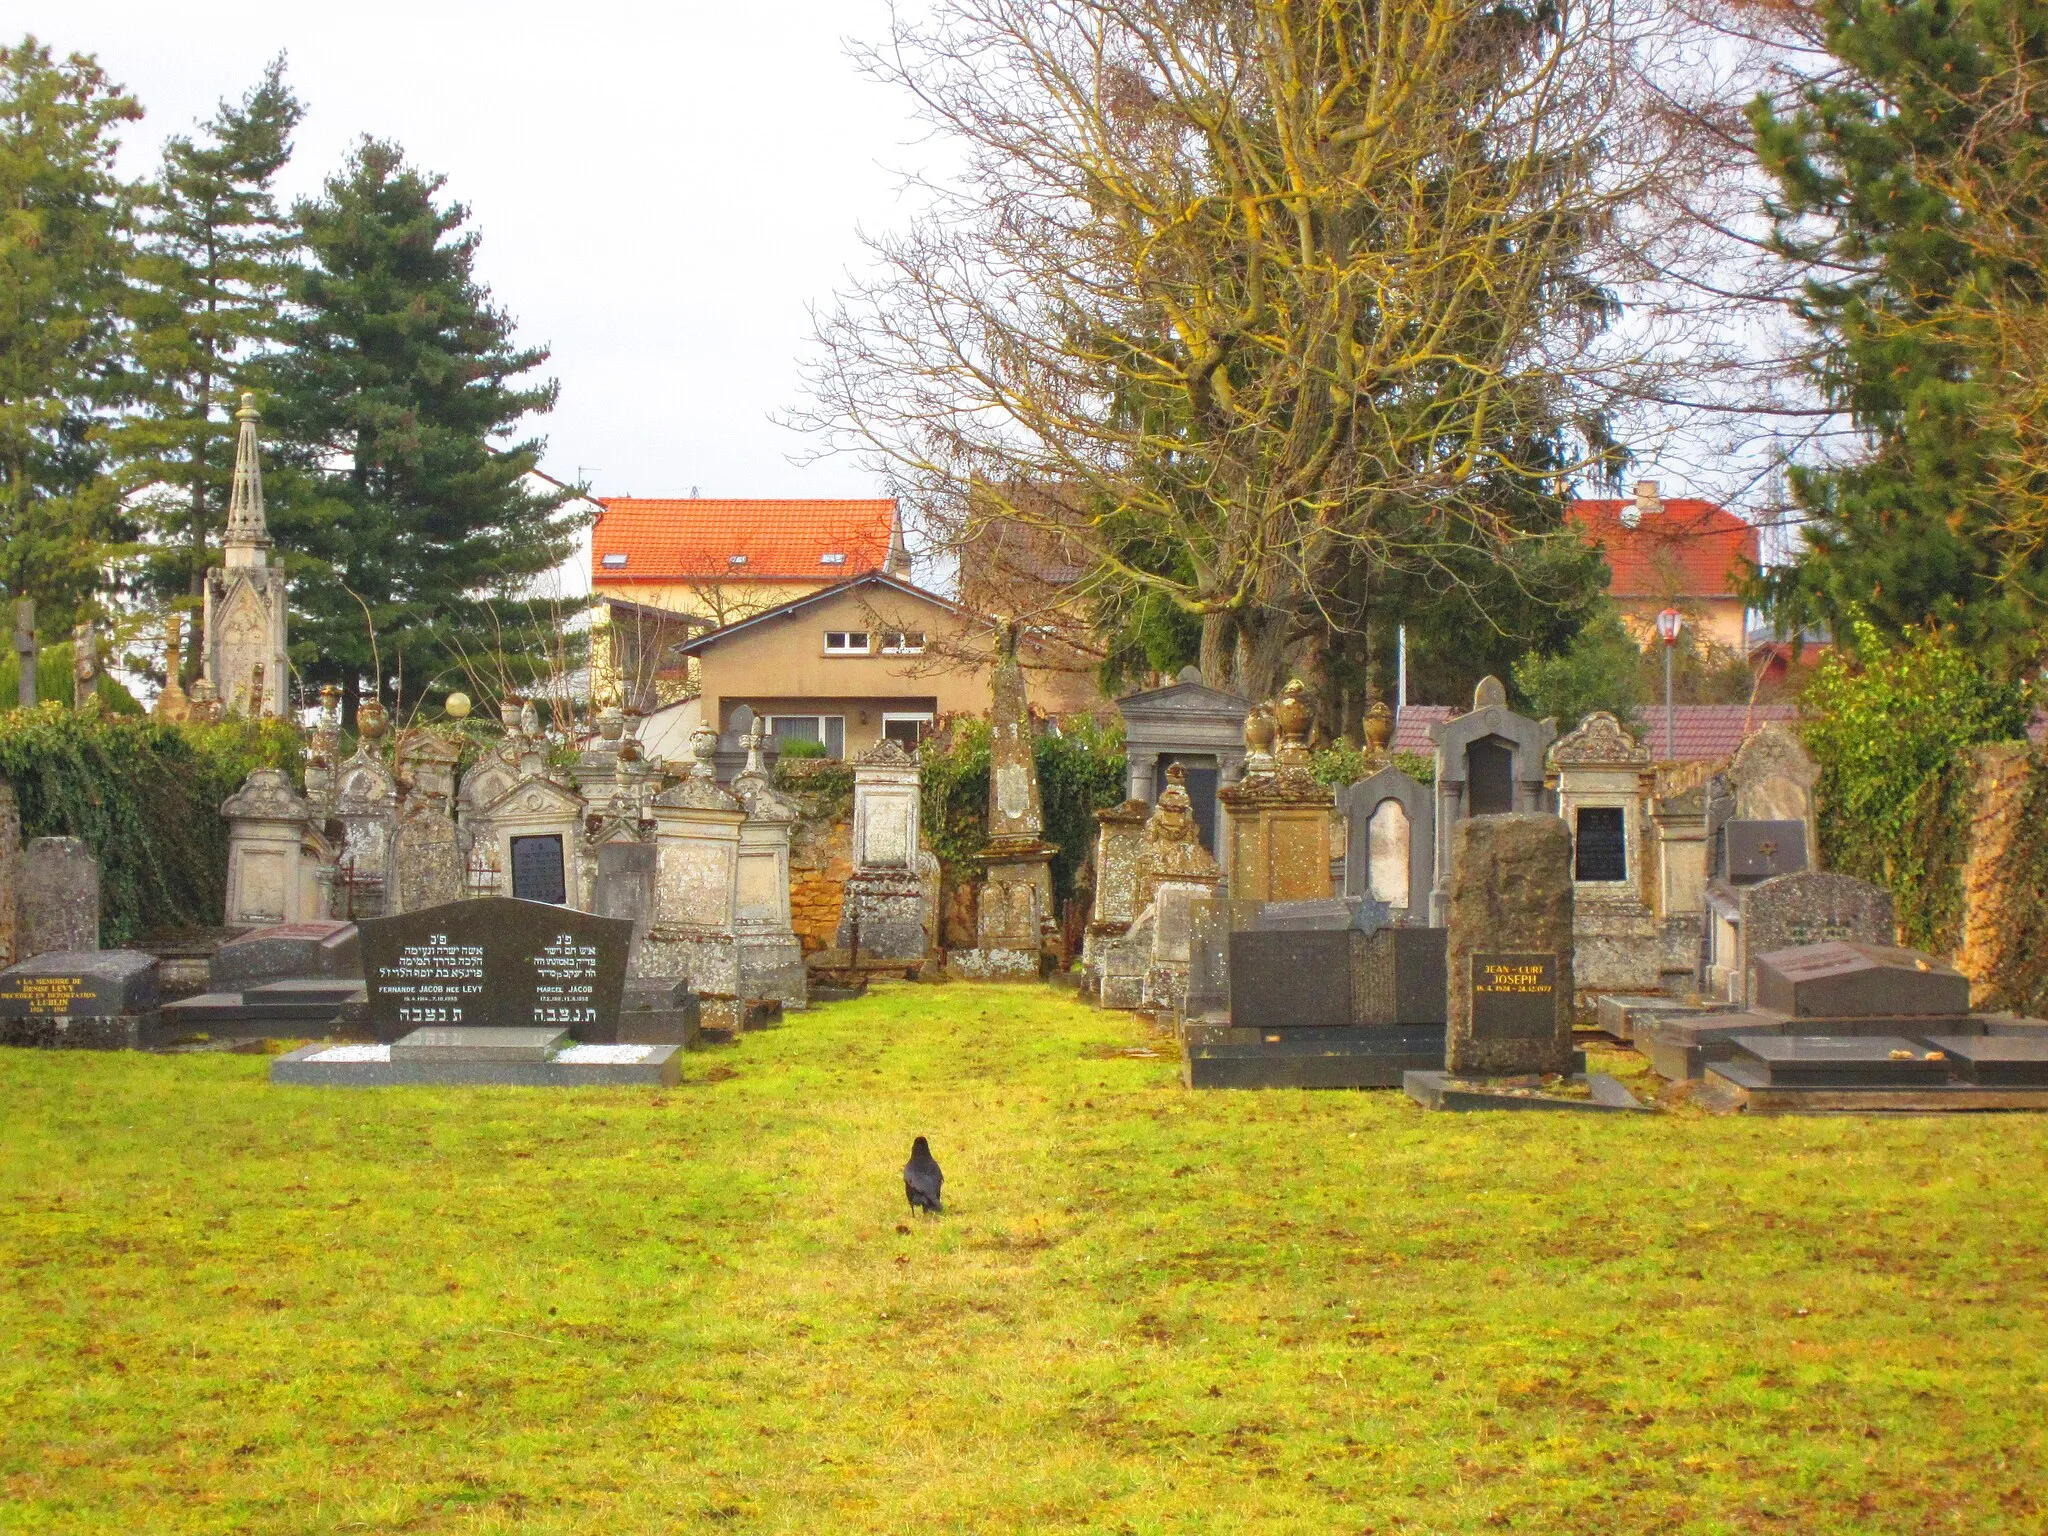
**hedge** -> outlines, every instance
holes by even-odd
[[[72,836],[84,839],[101,861],[101,944],[116,948],[152,934],[221,924],[224,904],[227,830],[218,807],[256,766],[299,768],[300,748],[297,729],[283,722],[230,722],[204,727],[173,727],[135,716],[79,714],[56,703],[0,714],[0,777],[11,783],[20,809],[23,836]]]
[[[1092,853],[1097,827],[1093,812],[1120,803],[1124,797],[1125,759],[1121,730],[1080,721],[1059,733],[1047,732],[1035,737],[1034,754],[1041,792],[1045,839],[1060,849],[1052,861],[1055,901],[1062,902],[1072,894],[1075,874]],[[960,719],[944,734],[928,738],[920,749],[922,816],[930,845],[953,880],[980,878],[979,855],[986,844],[990,766],[990,725],[985,719]]]

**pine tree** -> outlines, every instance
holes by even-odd
[[[46,633],[62,634],[95,590],[112,547],[128,535],[116,490],[104,472],[105,452],[96,414],[118,400],[123,388],[121,298],[127,254],[128,191],[114,173],[118,128],[142,113],[90,57],[74,55],[58,63],[48,47],[29,36],[13,48],[0,48],[0,584],[10,594],[37,598],[39,623]]]
[[[225,520],[234,454],[235,402],[257,345],[274,334],[296,232],[277,208],[270,185],[291,154],[290,136],[303,110],[285,82],[281,56],[239,103],[224,101],[199,138],[175,136],[166,143],[159,178],[145,190],[142,233],[131,285],[132,343],[142,408],[112,434],[131,484],[154,487],[145,510],[158,535],[151,573],[160,591],[196,598]]]
[[[2048,597],[2048,545],[2014,520],[2014,501],[2039,474],[2014,475],[2014,428],[2039,419],[2040,358],[2029,365],[2001,337],[2039,335],[2047,321],[2040,259],[2048,232],[2039,193],[2048,138],[2039,102],[2048,82],[2048,5],[2038,0],[1976,0],[1972,3],[1822,0],[1828,47],[1841,67],[1782,114],[1760,101],[1752,112],[1763,160],[1779,185],[1772,208],[1780,250],[1812,271],[1799,308],[1820,342],[1814,377],[1829,402],[1850,414],[1868,449],[1857,463],[1796,472],[1793,487],[1808,516],[1809,554],[1758,587],[1788,621],[1828,620],[1849,644],[1860,612],[1894,638],[1921,623],[1953,624],[1966,643],[2016,677],[2039,662]]]
[[[339,682],[351,717],[364,685],[403,679],[402,710],[434,687],[469,678],[479,652],[499,657],[514,684],[546,669],[560,642],[558,624],[523,601],[535,579],[567,558],[577,525],[558,494],[536,494],[527,478],[543,444],[532,437],[494,446],[527,416],[553,406],[556,383],[514,384],[548,358],[546,349],[515,346],[513,324],[473,274],[478,242],[463,205],[436,201],[444,182],[407,164],[399,147],[366,137],[320,198],[297,206],[305,260],[292,282],[288,346],[273,365],[271,417],[284,463],[270,525],[294,578],[294,660],[308,680]]]

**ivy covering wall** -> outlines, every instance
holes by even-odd
[[[116,948],[155,932],[220,925],[224,905],[227,831],[219,807],[258,766],[283,767],[297,775],[301,753],[298,731],[287,723],[233,721],[205,727],[171,727],[137,716],[81,714],[53,703],[0,714],[0,777],[11,783],[20,809],[23,837],[70,836],[84,839],[101,862],[101,944]]]
[[[1060,848],[1052,863],[1055,899],[1063,902],[1073,891],[1075,873],[1092,852],[1097,826],[1093,812],[1122,802],[1126,772],[1121,730],[1083,722],[1035,738],[1034,755],[1040,784],[1046,839]],[[990,765],[990,725],[985,719],[959,719],[943,734],[929,738],[920,750],[922,813],[926,834],[951,883],[981,878],[978,856],[986,843]]]
[[[1973,747],[2023,739],[2034,702],[2027,686],[2001,681],[1943,630],[1916,631],[1894,647],[1867,626],[1858,626],[1855,663],[1835,651],[1822,661],[1804,696],[1802,732],[1819,765],[1819,835],[1824,866],[1882,885],[1892,892],[1905,943],[1937,954],[1952,954],[1961,942],[1964,913],[1963,871],[1969,855],[1975,775]]]

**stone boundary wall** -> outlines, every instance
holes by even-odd
[[[840,922],[846,881],[852,873],[850,813],[843,817],[803,818],[793,825],[790,858],[791,923],[806,955],[834,947]]]
[[[2048,849],[2043,846],[2048,814],[2048,752],[2025,743],[2006,743],[1978,748],[1973,755],[1969,834],[1961,875],[1964,909],[1961,942],[1953,961],[1971,979],[1973,1007],[2040,1013],[2048,1010]]]

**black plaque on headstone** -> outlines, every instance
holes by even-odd
[[[1546,952],[1478,952],[1471,955],[1472,1031],[1473,1038],[1512,1039],[1544,1039],[1556,1034],[1558,1026],[1556,1001],[1557,955]]]
[[[515,836],[510,839],[513,895],[516,899],[559,905],[566,901],[566,872],[562,834],[540,835]]]
[[[1467,749],[1467,772],[1466,801],[1468,814],[1472,816],[1510,814],[1514,811],[1514,753],[1510,745],[1496,738],[1488,737],[1471,743]]]
[[[1726,823],[1721,829],[1725,878],[1732,884],[1751,884],[1783,874],[1803,872],[1807,867],[1805,823],[1795,820],[1770,821],[1738,820]]]
[[[1624,812],[1621,807],[1585,806],[1577,809],[1575,819],[1575,851],[1574,880],[1581,882],[1624,882],[1627,878],[1626,838]]]
[[[614,1027],[620,1009],[632,924],[556,906],[499,896],[445,904],[388,918],[362,920],[360,934],[371,1026],[387,1038],[424,1026],[512,1027],[559,1026],[581,1033]]]

